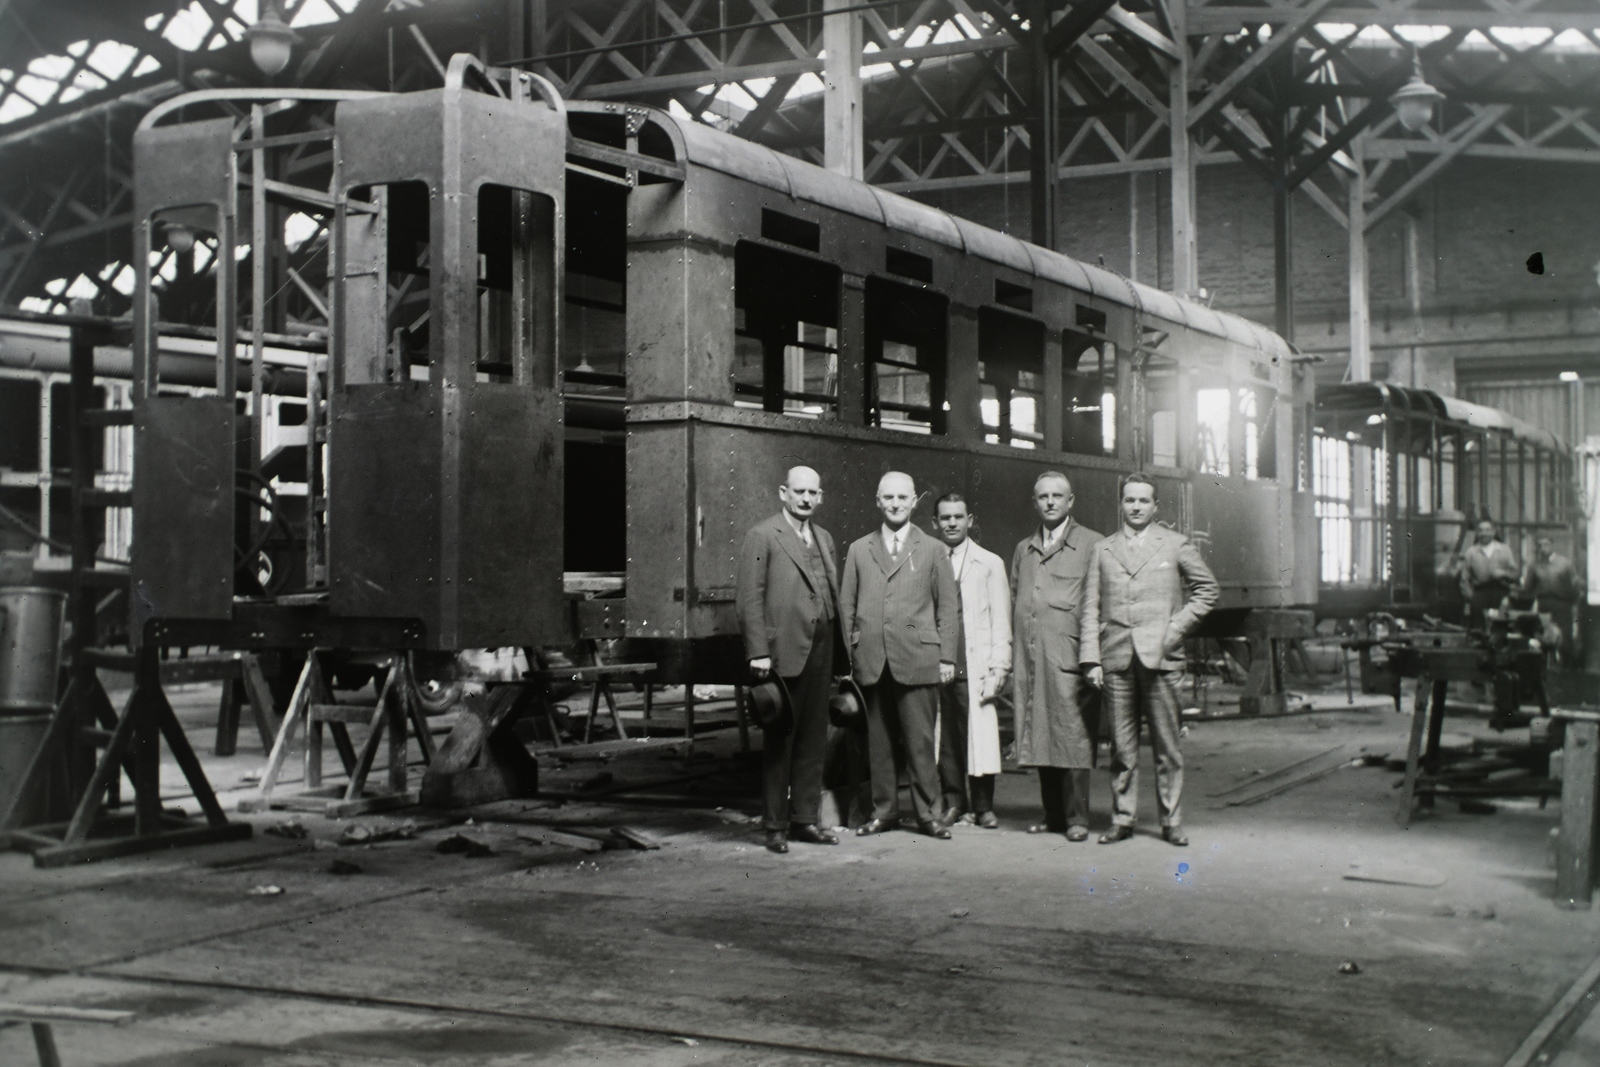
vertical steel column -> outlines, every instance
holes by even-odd
[[[264,391],[263,387],[264,337],[266,326],[266,268],[268,256],[268,233],[265,176],[266,153],[260,142],[266,137],[264,108],[258,103],[251,106],[251,136],[255,143],[251,150],[251,184],[252,232],[251,241],[252,291],[250,416],[251,422],[251,471],[258,476],[262,473],[264,428]],[[252,540],[259,517],[259,508],[254,508],[249,517]]]
[[[863,101],[860,71],[863,44],[860,12],[851,12],[828,16],[823,21],[824,48],[826,53],[824,71],[824,161],[827,169],[859,181],[863,176]],[[851,6],[853,0],[824,0],[824,12]]]
[[[1050,249],[1056,248],[1059,199],[1059,132],[1057,63],[1045,48],[1045,38],[1050,25],[1048,3],[1036,3],[1032,10],[1033,109],[1030,124],[1030,184],[1031,236],[1033,244]]]
[[[1186,29],[1186,2],[1168,4],[1174,38],[1179,54],[1169,73],[1171,199],[1171,238],[1173,262],[1172,290],[1181,295],[1193,295],[1198,289],[1197,243],[1195,225],[1195,174],[1189,132],[1189,54]]]
[[[1371,380],[1371,351],[1368,250],[1366,236],[1366,206],[1367,188],[1364,156],[1365,136],[1357,136],[1348,147],[1356,169],[1349,183],[1348,221],[1349,273],[1349,361],[1346,378],[1350,382],[1363,382]]]

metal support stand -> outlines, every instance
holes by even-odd
[[[0,818],[8,846],[32,851],[36,867],[53,867],[179,846],[250,838],[251,825],[228,821],[162,688],[157,646],[147,640],[136,656],[83,649],[76,655],[71,679],[44,740],[25,773],[11,807]],[[69,821],[19,829],[14,818],[54,764],[64,756],[70,763],[82,745],[101,751]],[[163,740],[179,765],[206,819],[203,824],[163,809],[160,796],[160,747]],[[117,717],[94,669],[98,666],[135,670],[135,685],[121,716]],[[101,807],[109,794],[115,799],[121,774],[126,772],[134,788],[134,813],[105,813]]]

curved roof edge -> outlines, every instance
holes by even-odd
[[[673,123],[682,133],[688,161],[773,190],[937,242],[1059,284],[1077,285],[1093,295],[1129,305],[1144,315],[1165,319],[1260,351],[1276,360],[1294,354],[1286,340],[1256,322],[1193,302],[1185,298],[987,228],[911,198],[864,183],[880,210],[866,210],[866,201],[846,189],[841,178],[812,163],[779,154],[770,148],[658,110],[659,121]],[[829,177],[794,181],[805,169]]]
[[[1499,409],[1430,391],[1383,382],[1359,382],[1319,386],[1317,393],[1318,407],[1359,412],[1374,407],[1386,407],[1392,397],[1412,410],[1444,418],[1479,429],[1499,430],[1534,445],[1559,452],[1569,452],[1569,447],[1560,437],[1549,431]]]

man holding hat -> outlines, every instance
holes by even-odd
[[[817,827],[826,747],[838,617],[838,576],[834,542],[829,533],[811,521],[823,495],[817,471],[798,465],[788,471],[778,493],[783,510],[749,530],[741,550],[736,587],[737,607],[750,671],[759,682],[770,682],[775,692],[763,695],[788,704],[787,725],[781,712],[763,728],[764,826],[769,851],[787,853],[789,839],[819,844],[838,844],[838,837]]]
[[[921,832],[947,840],[952,834],[936,817],[940,788],[936,756],[939,687],[954,679],[957,652],[959,598],[947,549],[909,522],[918,498],[912,478],[903,472],[888,472],[879,481],[876,502],[884,521],[881,528],[854,542],[848,550],[841,588],[841,616],[849,636],[854,679],[865,690],[867,736],[873,806],[872,818],[857,830],[859,836],[893,830],[898,822],[898,771],[909,764],[913,809]]]

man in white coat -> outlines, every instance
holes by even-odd
[[[963,495],[948,492],[936,502],[936,523],[939,536],[950,552],[952,567],[960,593],[962,630],[956,679],[942,688],[939,768],[946,826],[969,811],[979,826],[990,829],[1000,826],[993,810],[994,784],[1001,771],[1001,754],[995,700],[1011,669],[1011,608],[1008,582],[1002,559],[970,539],[974,518]],[[966,802],[970,786],[970,809]]]

